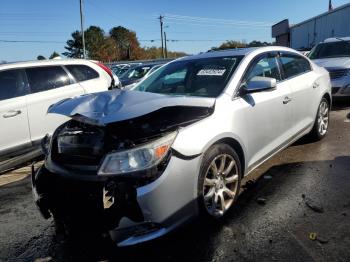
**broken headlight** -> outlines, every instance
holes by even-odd
[[[45,156],[49,155],[50,152],[51,140],[52,137],[48,134],[46,134],[44,138],[41,141],[41,149],[43,153]]]
[[[162,161],[169,151],[176,137],[177,132],[173,132],[159,139],[132,149],[111,153],[106,156],[98,172],[98,175],[109,175],[120,174],[138,171],[147,169],[157,165]]]

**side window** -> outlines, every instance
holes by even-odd
[[[311,71],[311,67],[309,62],[304,58],[300,56],[292,54],[281,54],[280,59],[282,66],[284,72],[285,78],[290,78],[307,72]]]
[[[26,95],[26,84],[24,74],[22,70],[8,70],[0,72],[0,101],[2,100],[9,99],[21,96]]]
[[[99,76],[98,72],[91,68],[91,67],[84,65],[65,65],[65,66],[70,72],[76,80],[76,81],[80,82],[93,79],[100,77]]]
[[[245,82],[247,82],[251,79],[256,76],[267,77],[274,78],[278,81],[281,80],[280,71],[279,73],[278,64],[276,58],[277,57],[265,56],[264,56],[253,65],[249,70],[245,78]]]
[[[61,66],[50,66],[46,67],[41,67],[27,68],[26,71],[27,76],[31,91],[31,93],[35,93],[49,90],[61,87],[70,84],[70,80],[67,74]]]

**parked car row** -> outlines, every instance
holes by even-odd
[[[1,141],[0,146],[0,161],[31,151],[39,146],[42,139],[46,134],[51,134],[59,125],[68,120],[68,118],[57,114],[47,114],[48,108],[59,101],[73,97],[80,96],[85,94],[106,91],[115,87],[119,80],[108,67],[100,63],[96,62],[78,59],[61,59],[57,60],[51,60],[1,64],[0,68],[0,137]]]
[[[136,84],[146,78],[153,72],[165,63],[161,61],[159,62],[136,63],[114,65],[114,66],[111,67],[112,71],[119,77],[121,84],[121,88],[124,89],[129,89],[133,88]]]

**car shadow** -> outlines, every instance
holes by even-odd
[[[81,239],[71,242],[67,242],[58,236],[54,236],[54,242],[59,243],[55,251],[55,261],[99,261],[103,260],[114,261],[211,261],[219,256],[221,246],[226,245],[231,253],[229,260],[235,259],[241,261],[252,260],[252,256],[256,255],[256,252],[265,252],[270,255],[271,250],[251,250],[251,254],[247,251],[242,251],[246,244],[244,241],[247,240],[246,234],[249,234],[250,222],[257,223],[260,218],[269,208],[268,204],[259,204],[257,200],[260,196],[279,199],[281,191],[293,188],[295,180],[311,175],[309,170],[302,167],[306,164],[310,167],[317,167],[318,172],[326,175],[331,172],[330,166],[334,165],[341,166],[342,169],[347,168],[350,170],[350,156],[344,156],[327,161],[301,162],[278,165],[272,166],[258,178],[254,180],[249,180],[244,186],[237,203],[227,214],[225,218],[215,222],[202,219],[197,219],[193,222],[170,234],[159,239],[148,242],[131,247],[119,248],[108,238]],[[232,242],[226,243],[228,235]],[[289,261],[294,261],[292,256]],[[258,213],[254,212],[259,209]]]
[[[332,99],[332,111],[336,111],[350,109],[350,97],[337,97]]]

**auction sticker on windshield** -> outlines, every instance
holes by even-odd
[[[199,76],[221,76],[225,73],[226,69],[202,69],[196,74]]]

